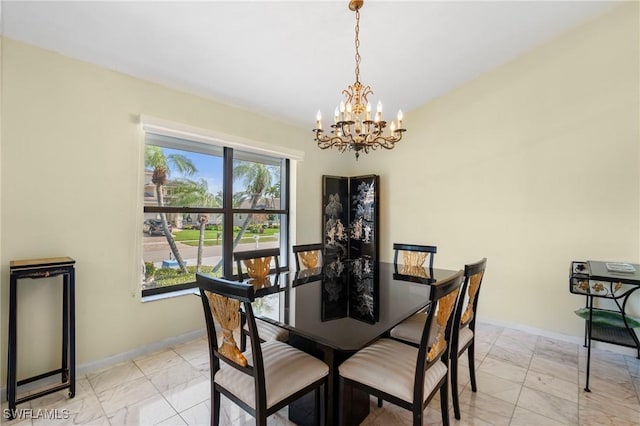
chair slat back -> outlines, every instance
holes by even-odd
[[[475,325],[475,319],[479,296],[480,287],[482,283],[486,266],[487,258],[481,260],[472,264],[465,265],[465,278],[461,293],[459,304],[456,310],[455,323],[460,329],[472,323]]]
[[[298,245],[291,247],[294,254],[296,263],[296,268],[298,271],[308,269],[312,269],[322,265],[322,257],[323,245],[319,243],[317,244],[312,244]]]
[[[449,343],[453,313],[463,280],[463,271],[461,270],[454,275],[431,286],[430,299],[430,306],[423,329],[419,348],[414,387],[414,401],[421,401],[423,388],[425,371],[436,362],[442,362],[447,363],[448,353],[447,349]]]
[[[402,263],[403,267],[422,267],[429,258],[429,268],[432,269],[434,257],[437,250],[437,246],[422,245],[398,243],[394,243],[393,247],[394,251],[394,264],[398,264],[399,253],[402,258]]]
[[[273,248],[271,249],[264,249],[247,251],[235,252],[234,255],[235,262],[236,260],[238,277],[240,281],[246,279],[245,274],[254,279],[263,280],[272,271],[271,264],[272,258],[276,267],[272,270],[276,273],[280,272],[280,261],[279,263],[280,252],[279,248]]]
[[[251,303],[255,299],[254,287],[250,284],[223,279],[197,273],[196,280],[198,284],[203,305],[209,343],[211,367],[215,373],[220,369],[220,360],[248,375],[253,376],[257,381],[261,376],[260,371],[263,371],[262,355]],[[252,351],[252,363],[249,363],[244,354],[240,351],[236,342],[236,337],[240,338],[240,304],[243,307],[248,325]],[[222,332],[222,336],[217,336],[216,324]]]

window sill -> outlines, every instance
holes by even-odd
[[[141,298],[142,303],[150,302],[158,300],[168,299],[188,295],[192,295],[199,296],[199,288],[192,288],[188,289],[171,292],[164,293],[150,296],[145,296]]]

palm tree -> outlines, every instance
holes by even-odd
[[[181,206],[210,207],[222,207],[222,195],[220,191],[216,196],[208,192],[208,184],[206,180],[202,179],[198,182],[187,179],[180,179],[175,182],[175,186],[172,190],[172,203]],[[199,225],[199,239],[197,257],[197,272],[200,272],[204,247],[204,238],[207,224],[209,223],[209,213],[198,213],[197,217],[197,221]]]
[[[172,168],[187,176],[191,175],[196,172],[196,168],[190,159],[182,155],[176,154],[172,154],[166,155],[160,146],[145,146],[145,167],[149,168],[153,168],[152,182],[156,187],[156,196],[159,207],[164,207],[164,190],[166,185]],[[187,273],[186,264],[182,258],[172,234],[169,230],[166,215],[165,213],[160,213],[164,233],[172,253],[180,268],[183,273]]]
[[[234,164],[233,174],[234,182],[237,182],[240,186],[244,186],[245,190],[234,194],[233,205],[238,208],[245,201],[249,202],[249,209],[255,209],[259,202],[267,197],[267,192],[271,186],[273,180],[279,181],[279,168],[260,163],[244,161],[235,161]],[[241,227],[233,242],[233,251],[235,249],[242,238],[253,216],[252,214],[247,214]],[[214,272],[218,270],[222,265],[222,259],[214,268]]]
[[[238,206],[244,201],[249,201],[250,205],[249,209],[255,209],[259,201],[264,200],[272,186],[272,182],[278,173],[279,169],[260,163],[241,161],[236,161],[233,172],[234,180],[245,187],[245,191],[238,193],[239,196],[237,200]],[[248,213],[233,243],[233,247],[235,248],[243,236],[253,215]]]

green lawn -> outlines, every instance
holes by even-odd
[[[254,235],[258,235],[261,242],[277,241],[277,237],[273,234],[279,233],[279,228],[266,228],[263,234],[256,234],[248,232],[245,232],[240,242],[243,243],[250,243],[255,241]],[[182,230],[173,233],[175,240],[184,244],[191,246],[198,246],[199,234],[200,234],[199,230]],[[211,231],[205,231],[204,238],[205,238],[204,245],[207,246],[221,245],[222,235],[221,231],[209,230]],[[234,239],[237,234],[238,233],[234,233]]]

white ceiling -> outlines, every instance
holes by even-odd
[[[341,91],[355,80],[354,37],[355,14],[347,8],[348,1],[167,1],[163,2],[93,1],[10,1],[2,0],[2,30],[6,36],[141,78],[246,108],[312,128],[317,110],[322,109],[325,117],[330,117],[335,106],[341,99]],[[603,12],[616,4],[610,1],[384,1],[367,0],[362,10],[360,28],[361,82],[373,86],[372,104],[383,99],[386,115],[392,115],[400,107],[406,112]]]

